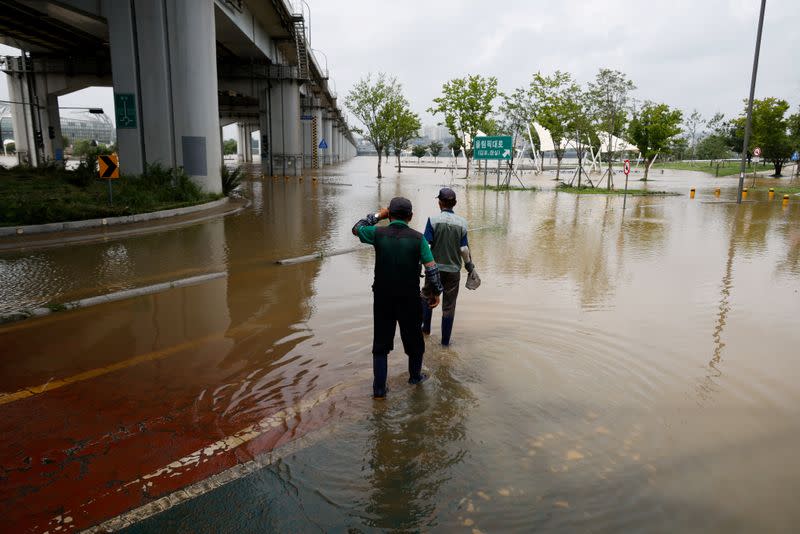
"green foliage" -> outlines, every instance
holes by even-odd
[[[427,147],[424,145],[414,145],[412,148],[412,154],[413,156],[418,158],[418,161],[423,157],[425,156],[427,151]]]
[[[728,158],[731,154],[730,149],[728,146],[726,138],[720,134],[715,133],[705,137],[698,142],[696,148],[696,157],[705,160],[714,160]]]
[[[71,142],[68,136],[64,135],[62,137],[62,146],[65,148],[69,147]]]
[[[456,78],[445,83],[442,88],[442,96],[433,99],[435,105],[427,110],[434,115],[440,114],[444,116],[444,123],[452,135],[461,142],[461,146],[466,149],[467,165],[467,176],[469,172],[471,156],[470,140],[476,138],[478,130],[485,126],[492,112],[492,102],[498,95],[496,78],[477,75],[470,75],[464,78]]]
[[[684,121],[685,130],[688,136],[688,142],[692,155],[692,159],[697,159],[697,147],[699,131],[706,122],[700,113],[695,109]]]
[[[386,124],[388,137],[389,141],[394,148],[398,161],[398,172],[402,171],[400,159],[400,154],[402,150],[412,138],[417,137],[421,124],[418,116],[410,110],[407,100],[400,93],[393,98],[389,100],[380,112],[379,120]]]
[[[237,153],[237,141],[233,139],[227,139],[223,141],[223,155],[232,155]]]
[[[15,154],[16,150],[15,149],[15,144],[16,143],[12,142],[5,145],[5,149],[8,154]]]
[[[595,122],[594,126],[597,131],[612,134],[605,137],[607,146],[599,148],[599,137],[597,141],[597,148],[606,152],[608,165],[608,189],[613,189],[613,174],[611,170],[614,158],[614,153],[619,151],[614,145],[612,136],[622,137],[627,123],[627,107],[628,93],[637,87],[621,72],[605,68],[601,68],[597,74],[594,82],[589,82],[586,95],[589,100],[590,115]]]
[[[149,166],[142,176],[125,176],[113,182],[114,204],[108,205],[107,181],[97,179],[95,171],[90,174],[91,180],[84,184],[85,176],[76,171],[70,171],[54,164],[35,168],[20,166],[0,171],[0,225],[24,225],[129,215],[190,205],[211,200],[218,196],[204,194],[183,170],[173,171],[157,165]]]
[[[379,156],[378,161],[378,178],[381,178],[381,152],[385,151],[388,159],[388,146],[391,141],[391,125],[389,121],[392,115],[384,111],[387,106],[403,98],[401,92],[401,86],[394,77],[389,77],[383,73],[379,73],[374,80],[371,73],[357,82],[345,98],[345,105],[364,127],[360,132],[374,147]]]
[[[233,191],[240,186],[243,176],[242,166],[238,166],[231,170],[224,163],[221,167],[221,174],[223,195],[228,195]]]
[[[648,176],[649,165],[658,154],[666,151],[672,139],[681,132],[682,111],[675,109],[670,109],[668,105],[655,103],[648,101],[631,121],[628,130],[631,141],[636,145],[645,161],[645,172],[643,180],[647,180]]]
[[[453,152],[454,156],[457,157],[461,154],[462,150],[462,147],[461,142],[459,139],[455,139],[450,143],[448,144],[448,148],[450,148]]]
[[[434,141],[429,144],[429,148],[431,155],[435,158],[437,158],[441,152],[443,145],[436,141]]]
[[[775,171],[774,176],[781,176],[781,169],[791,156],[793,147],[789,135],[789,121],[786,116],[789,106],[787,101],[771,97],[753,100],[752,121],[752,133],[748,148],[750,152],[756,147],[760,147],[762,151],[762,157],[773,164]],[[739,119],[743,122],[744,118]]]
[[[685,137],[674,137],[670,142],[668,149],[668,153],[671,158],[678,160],[684,159],[689,149],[689,140]]]

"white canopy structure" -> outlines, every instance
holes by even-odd
[[[600,141],[600,151],[604,153],[609,152],[609,134],[611,138],[611,152],[620,152],[624,151],[635,152],[639,153],[639,149],[634,145],[621,138],[611,135],[606,132],[598,132],[598,136]]]
[[[534,121],[533,125],[536,132],[539,138],[540,144],[539,148],[540,152],[552,151],[555,150],[555,146],[552,137],[551,133],[545,128],[538,123]]]

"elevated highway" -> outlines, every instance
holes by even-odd
[[[0,57],[0,69],[7,75],[17,150],[33,165],[64,159],[57,97],[91,86],[110,86],[114,89],[120,162],[124,172],[140,174],[149,163],[182,168],[207,191],[221,191],[220,170],[222,162],[221,127],[238,123],[240,158],[251,162],[250,134],[259,132],[262,170],[267,175],[296,175],[356,156],[355,140],[328,82],[329,75],[312,54],[302,4],[282,0],[0,0],[0,42],[23,50],[22,57]]]

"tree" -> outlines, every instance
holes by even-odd
[[[674,137],[670,142],[668,149],[669,154],[672,159],[679,160],[683,160],[689,147],[689,140],[685,137]]]
[[[456,160],[461,153],[461,144],[460,140],[456,139],[454,139],[448,146],[453,152],[454,158],[455,156]]]
[[[394,77],[387,77],[384,73],[380,73],[373,79],[371,73],[355,84],[346,97],[345,104],[358,121],[362,122],[364,129],[355,130],[359,133],[373,145],[378,155],[377,177],[381,179],[381,153],[386,149],[388,158],[389,130],[389,125],[386,120],[388,116],[382,111],[388,104],[400,95],[401,87]]]
[[[557,169],[556,180],[560,180],[560,169],[565,151],[565,142],[570,136],[568,125],[570,118],[575,115],[576,101],[572,95],[580,94],[580,89],[569,73],[557,71],[551,76],[543,76],[540,72],[534,75],[529,86],[533,119],[549,131],[554,142],[554,152],[557,159]]]
[[[436,163],[436,161],[443,147],[443,145],[436,141],[434,141],[430,143],[429,147],[428,147],[431,154],[434,158]]]
[[[691,150],[693,160],[696,159],[696,153],[698,134],[698,129],[700,129],[705,122],[700,113],[695,109],[688,118],[685,119],[684,125],[689,138],[689,146]]]
[[[800,152],[800,107],[797,113],[790,116],[788,120],[789,124],[789,131],[790,141],[793,151]],[[796,162],[795,174],[800,176],[800,161]]]
[[[91,148],[91,141],[86,139],[81,139],[75,141],[73,145],[73,155],[79,157],[85,156]]]
[[[467,159],[466,170],[466,176],[469,176],[471,156],[472,157],[471,143],[477,135],[478,130],[485,126],[487,120],[492,112],[492,103],[497,95],[497,79],[493,77],[484,77],[480,75],[470,75],[464,78],[456,78],[445,83],[442,88],[442,96],[433,99],[435,106],[427,110],[433,114],[442,114],[445,120],[445,124],[450,132],[460,143],[465,150],[465,155]]]
[[[223,141],[223,154],[228,155],[237,154],[237,141],[233,139],[228,139]]]
[[[753,100],[752,123],[752,134],[748,151],[760,146],[764,160],[772,163],[774,167],[774,177],[780,177],[782,168],[792,155],[792,148],[788,132],[789,122],[786,117],[786,112],[790,109],[787,101],[771,97]]]
[[[500,109],[501,121],[499,129],[505,133],[512,136],[512,147],[516,147],[519,138],[525,136],[531,122],[532,110],[532,105],[530,92],[523,88],[518,88],[510,95],[500,93],[501,99]],[[512,149],[512,158],[511,163],[513,167],[514,152]],[[490,132],[484,130],[485,133],[490,134]]]
[[[614,149],[612,136],[622,137],[627,121],[627,107],[628,93],[637,87],[621,72],[605,68],[601,68],[596,76],[595,81],[588,84],[588,95],[591,101],[592,113],[596,121],[596,128],[608,135],[606,151],[608,155],[608,177],[607,182],[609,190],[613,189],[613,176],[612,169]]]
[[[418,158],[418,163],[420,163],[421,158],[425,156],[427,151],[427,147],[424,145],[414,145],[412,148],[412,155]]]
[[[715,161],[716,160],[726,158],[730,153],[730,149],[724,136],[717,133],[712,133],[699,141],[696,148],[696,154],[699,159]]]
[[[70,146],[70,140],[68,136],[64,135],[62,135],[62,145],[65,149],[66,148]]]
[[[645,171],[643,181],[647,180],[650,166],[658,154],[666,150],[671,140],[681,132],[682,111],[675,109],[670,109],[668,105],[646,101],[641,109],[632,119],[629,126],[629,134],[632,141],[638,148],[645,162]]]
[[[405,148],[410,140],[418,135],[421,124],[418,116],[410,110],[408,102],[402,95],[398,94],[387,103],[381,112],[382,115],[381,120],[387,124],[388,138],[394,148],[395,154],[397,158],[398,168],[398,172],[402,172],[400,155],[403,148]]]

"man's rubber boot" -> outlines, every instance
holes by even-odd
[[[417,356],[409,356],[409,362],[408,366],[409,372],[409,377],[408,384],[417,384],[422,382],[429,377],[421,372],[422,367],[423,355],[419,355]]]
[[[422,331],[424,335],[429,335],[431,331],[432,314],[433,312],[428,303],[425,299],[422,299],[423,315]]]
[[[454,320],[454,316],[448,317],[442,317],[442,346],[449,346]]]
[[[386,394],[386,383],[388,371],[388,359],[386,354],[380,355],[373,355],[373,372],[374,376],[373,389],[373,398],[385,398]]]

